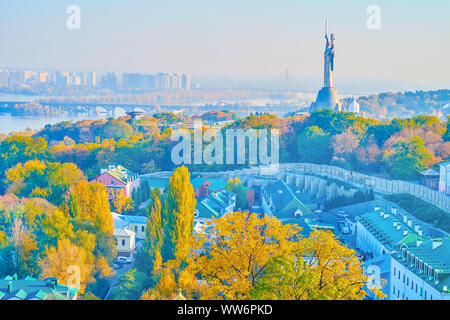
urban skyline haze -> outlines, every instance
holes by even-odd
[[[328,0],[315,2],[287,0],[276,1],[253,0],[216,2],[202,0],[184,1],[103,1],[53,1],[45,0],[37,2],[28,0],[17,2],[1,0],[0,8],[0,67],[33,68],[151,73],[176,71],[191,73],[196,79],[214,81],[238,80],[259,81],[283,81],[285,69],[289,70],[292,82],[311,90],[321,84],[324,23],[326,17],[329,22],[329,31],[336,34],[336,87],[361,89],[374,88],[384,89],[439,88],[449,87],[450,60],[448,59],[450,30],[450,2],[445,0],[419,1],[362,1],[350,0],[337,2]],[[66,26],[67,15],[66,10],[69,5],[78,5],[81,11],[81,30],[69,30]],[[369,16],[367,7],[377,5],[381,11],[381,30],[368,30],[366,23]]]

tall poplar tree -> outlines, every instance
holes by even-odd
[[[192,184],[190,182],[190,174],[186,166],[182,166],[175,169],[169,181],[166,193],[163,218],[164,232],[164,241],[162,253],[163,260],[166,261],[174,258],[180,261],[184,261],[188,255],[192,242],[192,238],[196,200]]]
[[[147,208],[147,214],[148,216],[146,232],[145,247],[146,252],[152,263],[152,269],[154,273],[160,269],[162,262],[161,251],[163,244],[163,233],[161,213],[162,209],[161,198],[161,193],[159,188],[155,188],[152,192],[151,197],[152,200],[150,205]]]

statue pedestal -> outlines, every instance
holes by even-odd
[[[323,109],[330,109],[334,111],[341,111],[342,107],[338,97],[337,91],[332,87],[323,87],[318,93],[317,97],[315,102],[312,103],[310,108],[310,112],[312,112]]]

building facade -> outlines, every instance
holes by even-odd
[[[446,163],[440,164],[440,171],[439,188],[439,192],[440,192],[446,195],[450,195],[450,161]]]
[[[114,231],[113,236],[116,242],[116,249],[119,256],[130,256],[134,251],[136,247],[136,241],[145,239],[145,236],[147,224],[147,217],[145,216],[121,215],[113,212],[111,213],[114,220]]]
[[[121,166],[109,165],[107,169],[101,169],[101,174],[94,179],[89,182],[99,182],[105,185],[107,189],[109,199],[112,200],[116,198],[121,191],[126,197],[131,197],[132,192],[140,186],[140,180],[138,174],[131,171]]]

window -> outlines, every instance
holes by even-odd
[[[396,267],[394,267],[393,274],[395,277],[396,273]]]
[[[138,226],[136,224],[134,228],[136,233],[137,231],[138,233]]]
[[[405,283],[405,278],[406,278],[404,274],[403,276],[403,283]]]
[[[122,246],[125,246],[125,241],[126,240],[122,239]]]
[[[141,231],[144,232],[145,230],[145,226],[141,226]]]

